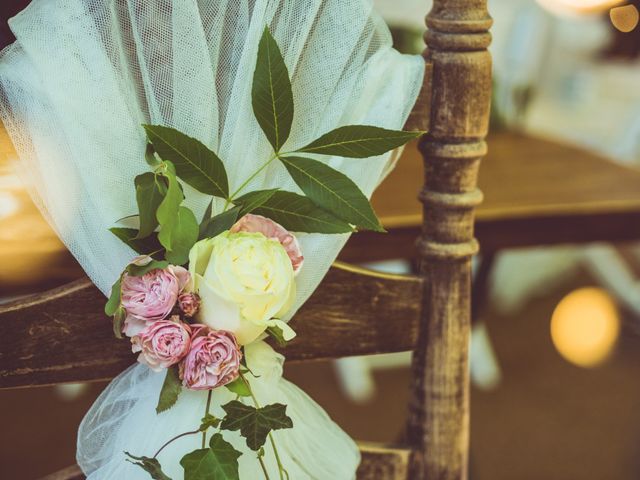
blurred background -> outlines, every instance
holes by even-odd
[[[477,214],[477,233],[482,249],[474,264],[473,330],[471,368],[472,382],[471,479],[476,480],[623,480],[640,478],[640,139],[640,31],[637,2],[606,0],[489,0],[493,19],[494,98],[488,156],[481,169],[480,186],[486,197]],[[402,436],[409,379],[409,354],[287,365],[285,375],[309,393],[353,436],[361,440],[394,441]],[[76,385],[0,391],[0,479],[32,479],[74,463],[75,432],[82,416],[106,384]],[[84,275],[41,216],[6,158],[11,144],[0,129],[0,302],[57,286]],[[419,231],[421,211],[416,199],[422,174],[420,158],[411,144],[391,175],[374,195],[374,206],[390,234],[362,234],[351,239],[341,258],[378,269],[403,273],[414,272],[413,242]],[[397,49],[411,53],[422,52],[423,17],[430,7],[428,0],[375,0],[375,7],[389,23]],[[24,0],[1,0],[0,45],[5,46],[13,40],[6,20],[29,3]]]

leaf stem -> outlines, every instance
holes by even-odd
[[[230,196],[226,201],[224,208],[226,212],[227,207],[242,190],[261,172],[276,158],[280,155],[276,152],[274,152],[270,159],[260,167],[252,174],[251,174],[247,180],[240,185]]]
[[[212,390],[209,390],[208,393],[205,411],[205,418],[209,413],[212,396]],[[206,445],[206,431],[205,429],[202,433],[202,448],[204,449]]]
[[[193,431],[185,432],[174,437],[169,440],[164,444],[160,447],[160,449],[156,452],[152,458],[156,458],[161,452],[161,451],[171,443],[176,440],[185,436],[196,434],[201,432],[200,431],[199,429]]]
[[[266,480],[270,480],[266,467],[262,458],[259,454],[257,457],[258,459],[264,474]]]

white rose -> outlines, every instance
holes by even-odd
[[[260,336],[269,326],[277,326],[282,329],[286,340],[291,339],[295,334],[291,328],[278,319],[290,309],[295,297],[295,287],[294,272],[291,261],[285,249],[277,239],[269,239],[261,233],[237,233],[225,232],[213,238],[201,240],[192,247],[189,256],[189,270],[192,276],[194,289],[201,297],[201,305],[195,319],[215,329],[230,331],[236,336],[238,343],[242,345],[250,343]]]

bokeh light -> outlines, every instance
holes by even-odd
[[[615,302],[607,292],[598,288],[580,288],[566,295],[558,304],[553,313],[551,321],[551,337],[554,345],[560,354],[567,360],[576,365],[584,367],[593,367],[603,362],[608,357],[616,343],[620,330],[620,318]]]
[[[540,5],[552,12],[558,14],[590,14],[604,12],[613,7],[624,3],[623,0],[537,0]]]

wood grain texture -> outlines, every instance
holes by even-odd
[[[412,367],[412,394],[407,432],[409,443],[416,451],[411,465],[410,478],[417,480],[462,480],[467,478],[469,430],[469,403],[468,352],[470,329],[470,258],[479,249],[473,235],[473,209],[483,198],[476,186],[480,158],[486,153],[485,137],[488,129],[491,88],[491,59],[487,49],[491,39],[487,30],[491,24],[485,0],[434,0],[432,9],[426,19],[427,26],[425,59],[433,65],[432,90],[429,131],[420,141],[425,170],[425,184],[419,196],[423,204],[422,234],[418,244],[422,274],[425,279],[422,316],[418,344],[414,352]]]
[[[358,442],[362,460],[357,472],[357,480],[407,480],[408,478],[410,460],[412,452],[407,448],[391,447],[377,444]]]
[[[0,388],[98,380],[112,378],[136,360],[126,340],[116,340],[111,332],[110,320],[102,311],[106,299],[87,278],[39,295],[28,297],[0,306]],[[279,349],[292,361],[411,350],[416,343],[422,281],[416,277],[382,274],[355,268],[345,264],[336,264],[329,272],[317,290],[296,315],[291,325],[299,334],[287,347]]]

